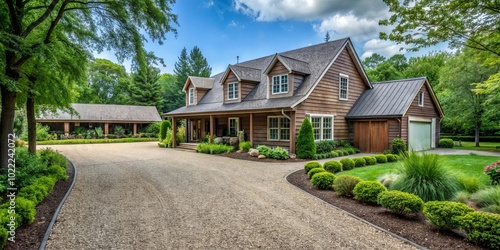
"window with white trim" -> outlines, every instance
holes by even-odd
[[[268,116],[268,140],[271,141],[289,141],[290,139],[290,121],[288,118],[279,116]]]
[[[347,75],[341,74],[339,76],[339,99],[342,100],[348,100],[348,92],[349,78]]]
[[[194,103],[194,88],[189,88],[189,105],[195,104]]]
[[[237,136],[237,134],[239,130],[239,118],[235,117],[237,118],[229,118],[228,122],[229,124],[229,130],[228,132],[229,136]]]
[[[333,116],[331,115],[311,115],[311,122],[312,124],[314,137],[315,141],[328,140],[333,140]]]
[[[273,76],[272,83],[272,94],[277,94],[288,93],[289,87],[288,79],[288,75],[286,74],[284,75]]]
[[[424,94],[423,92],[419,92],[418,95],[418,105],[422,107],[424,106]]]
[[[238,99],[238,83],[236,82],[234,83],[230,83],[227,85],[228,91],[228,95],[227,99],[230,100],[234,100]]]

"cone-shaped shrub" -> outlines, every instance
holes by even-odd
[[[314,138],[312,125],[309,119],[305,118],[302,123],[297,139],[296,150],[296,154],[298,158],[305,159],[312,159],[313,157],[316,153],[316,145],[314,141]]]
[[[167,130],[170,129],[171,129],[171,122],[168,120],[163,120],[160,127],[160,141],[163,141],[167,136]]]

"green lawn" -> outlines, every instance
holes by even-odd
[[[500,152],[500,148],[496,148],[499,147],[500,147],[500,142],[480,142],[480,147],[475,147],[474,145],[476,144],[473,142],[462,142],[461,141],[462,145],[461,147],[455,146],[454,149],[472,150],[489,151],[496,152]]]
[[[489,177],[483,173],[485,166],[498,161],[500,157],[471,155],[447,155],[445,156],[440,156],[441,162],[458,174],[469,176],[474,176],[479,177],[482,182],[487,185],[489,184]],[[351,175],[359,177],[365,180],[375,180],[382,175],[389,173],[394,172],[398,164],[397,162],[395,163],[391,163],[379,164],[371,166],[368,166],[338,173],[335,175]]]

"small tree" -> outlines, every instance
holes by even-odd
[[[170,128],[171,130],[171,122],[168,120],[163,120],[160,127],[160,142],[164,140],[167,136],[167,132]]]
[[[316,146],[314,140],[313,130],[312,125],[309,119],[305,118],[301,126],[297,139],[297,144],[296,148],[297,156],[298,158],[307,159],[311,159],[316,153]]]

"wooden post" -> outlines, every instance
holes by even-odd
[[[210,143],[213,143],[213,139],[215,138],[213,138],[215,134],[214,131],[214,119],[213,115],[210,115]]]
[[[64,132],[65,136],[69,136],[70,130],[70,124],[69,122],[65,122],[64,125]]]
[[[290,114],[291,121],[290,122],[290,152],[291,154],[295,154],[295,149],[296,145],[295,144],[296,138],[296,134],[295,111],[291,111]]]
[[[109,133],[109,123],[106,122],[104,125],[104,134],[105,138],[107,138]]]
[[[173,116],[172,118],[172,148],[175,148],[176,146],[176,138],[177,124],[176,124],[177,122],[175,118]]]
[[[249,136],[249,140],[253,147],[253,131],[254,133],[253,124],[253,113],[250,113],[250,127]]]
[[[136,135],[137,133],[137,123],[133,123],[133,135]]]

